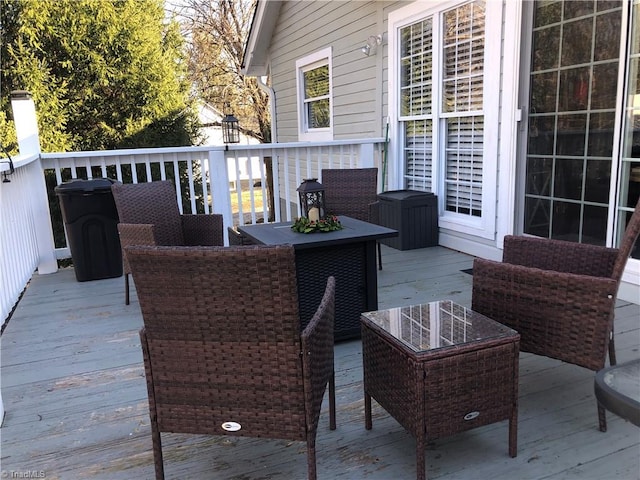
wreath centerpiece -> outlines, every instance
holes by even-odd
[[[297,217],[291,226],[292,231],[306,234],[320,232],[328,232],[341,230],[343,227],[336,215],[328,215],[324,218],[316,220],[311,220],[306,217]]]

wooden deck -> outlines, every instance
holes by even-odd
[[[130,306],[123,305],[123,278],[77,283],[70,268],[48,276],[35,275],[2,336],[2,393],[7,412],[1,432],[1,478],[92,479],[152,479],[154,475],[145,381],[137,332],[142,322],[135,295]],[[592,372],[549,359],[521,353],[520,369],[518,457],[510,458],[507,451],[507,421],[431,442],[425,456],[428,477],[432,479],[639,479],[640,473],[640,429],[609,413],[609,431],[602,434],[598,429]],[[355,340],[336,344],[338,430],[329,431],[327,409],[322,414],[317,443],[318,479],[415,479],[415,441],[400,425],[374,402],[373,430],[365,431],[364,424],[360,341]],[[303,443],[249,439],[163,434],[166,479],[306,479],[306,449]],[[472,276],[460,271],[472,267],[472,257],[439,247],[401,252],[383,246],[384,271],[379,272],[379,302],[381,308],[448,298],[470,306]],[[619,363],[639,356],[640,340],[640,306],[621,302],[616,311],[616,341]]]

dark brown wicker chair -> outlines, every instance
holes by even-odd
[[[377,195],[377,168],[359,168],[355,169],[322,169],[322,182],[325,192],[325,208],[328,214],[343,215],[371,223],[379,224],[379,203]],[[378,256],[378,268],[382,270],[382,260],[380,242],[377,246]]]
[[[123,252],[123,260],[125,283],[125,304],[130,304],[129,285],[130,268],[124,247],[131,245],[198,245],[207,246],[224,245],[222,215],[214,214],[207,215],[201,214],[180,215],[174,183],[168,181],[155,181],[155,182],[135,184],[112,184],[112,191],[119,217],[118,231]]]
[[[505,236],[503,263],[480,259],[474,259],[473,272],[472,309],[514,329],[521,334],[521,350],[571,363],[596,371],[604,367],[608,350],[611,366],[616,363],[613,336],[615,303],[623,271],[640,231],[640,201],[627,226],[619,249],[547,239],[517,236]],[[598,407],[600,430],[606,431],[605,408]]]
[[[293,246],[186,247],[133,246],[126,249],[136,285],[145,327],[140,332],[148,391],[156,480],[165,477],[160,432],[241,436],[307,441],[308,477],[316,479],[315,441],[324,393],[329,383],[330,428],[335,430],[335,398],[333,336],[335,281],[329,276],[324,295],[314,316],[302,333],[298,308],[296,272]]]

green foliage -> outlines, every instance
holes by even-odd
[[[3,39],[2,46],[1,111],[10,116],[9,91],[26,90],[32,94],[38,115],[42,151],[96,150],[133,147],[190,145],[198,141],[197,115],[189,101],[189,88],[186,76],[186,63],[182,56],[183,39],[175,22],[166,22],[162,0],[0,0]],[[0,140],[6,141],[0,116]]]
[[[329,215],[324,218],[316,221],[310,219],[306,217],[297,217],[291,226],[292,230],[299,233],[324,233],[332,231],[341,230],[343,227],[337,216],[333,215]]]

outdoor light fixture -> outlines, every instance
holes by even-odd
[[[377,51],[377,47],[382,44],[383,36],[381,34],[373,36],[369,36],[366,44],[361,49],[364,55],[369,56],[373,53],[375,55]]]
[[[11,157],[3,145],[0,144],[0,148],[5,155],[7,156],[7,160],[4,160],[0,161],[0,163],[8,163],[9,167],[9,173],[5,172],[7,171],[2,172],[3,178],[2,183],[10,183],[10,180],[6,177],[9,175],[13,174],[15,171],[14,165]]]
[[[240,142],[239,133],[239,123],[237,118],[230,112],[227,112],[221,122],[222,127],[223,139],[223,143],[228,144],[234,144]]]
[[[302,184],[298,188],[301,212],[301,216],[307,218],[311,221],[317,221],[325,217],[324,187],[314,178],[310,179],[304,179]]]

